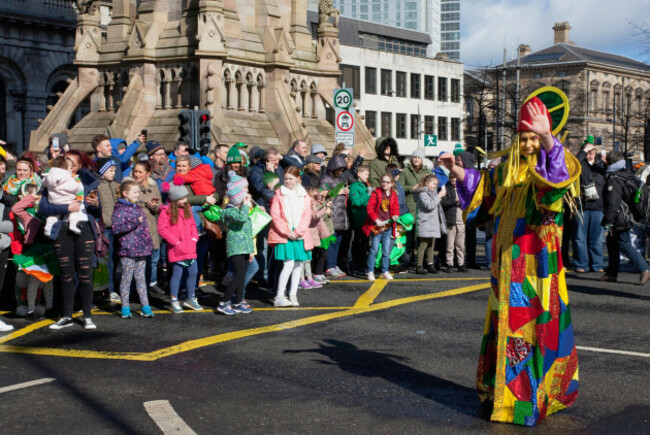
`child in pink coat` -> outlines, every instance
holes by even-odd
[[[285,263],[278,279],[277,293],[273,304],[278,307],[299,306],[297,292],[301,271],[301,262],[311,260],[311,254],[314,244],[310,236],[309,229],[312,218],[312,212],[311,199],[300,183],[300,173],[297,167],[289,166],[284,173],[284,185],[277,189],[271,201],[270,212],[272,219],[267,243],[274,248],[274,258]],[[291,277],[289,299],[286,296],[286,288]]]
[[[185,186],[171,185],[167,193],[170,204],[161,207],[158,222],[158,231],[161,237],[166,241],[168,261],[173,264],[172,269],[172,276],[170,280],[171,307],[173,313],[182,313],[183,309],[178,300],[178,294],[180,286],[180,281],[184,271],[187,270],[186,286],[188,293],[188,299],[182,302],[185,307],[195,310],[203,310],[194,294],[197,282],[198,269],[196,260],[198,255],[196,249],[198,238],[198,232],[188,201],[189,191]]]

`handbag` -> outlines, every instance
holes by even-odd
[[[584,194],[586,199],[589,200],[595,200],[599,199],[599,195],[597,190],[596,187],[595,182],[591,182],[591,183],[586,184],[583,189]]]
[[[213,222],[207,219],[203,215],[203,227],[208,235],[209,239],[215,240],[219,240],[223,238],[223,233],[220,226],[217,222]]]
[[[249,217],[251,221],[252,227],[252,232],[253,238],[265,227],[270,223],[272,219],[270,215],[263,210],[256,204],[249,212]]]
[[[104,232],[105,228],[102,217],[95,219],[90,216],[90,220],[93,221],[95,228],[95,239],[96,243],[95,248],[95,253],[98,258],[103,258],[107,256],[109,251],[110,243],[109,239],[105,236]]]

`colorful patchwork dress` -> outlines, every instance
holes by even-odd
[[[508,161],[488,171],[467,170],[459,194],[466,221],[476,225],[494,216],[494,236],[492,242],[491,287],[478,367],[477,386],[481,401],[493,404],[491,420],[533,426],[549,415],[573,404],[578,394],[578,363],[571,320],[567,290],[561,256],[561,244],[564,218],[563,199],[579,179],[580,165],[556,138],[550,153],[541,148],[539,156],[519,157],[517,141],[513,144]]]

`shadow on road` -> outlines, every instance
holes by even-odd
[[[320,354],[330,359],[328,360],[315,360],[321,364],[338,365],[342,370],[359,376],[378,377],[386,380],[409,391],[436,402],[460,413],[477,418],[481,417],[480,406],[476,390],[463,386],[442,378],[417,370],[402,363],[408,361],[408,359],[397,355],[361,349],[353,344],[333,339],[326,339],[321,343],[317,343],[318,347],[313,349],[297,350],[287,350],[283,353],[303,353],[310,352]]]
[[[625,292],[603,288],[599,288],[593,287],[586,285],[568,285],[568,290],[571,292],[580,293],[588,295],[599,296],[626,297],[625,298],[641,300],[650,300],[649,296]],[[628,284],[631,286],[634,284]]]

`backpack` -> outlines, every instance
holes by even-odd
[[[612,174],[612,177],[621,180],[624,186],[624,194],[621,203],[621,207],[625,220],[633,225],[650,226],[650,187],[644,182],[636,177],[627,178]]]

